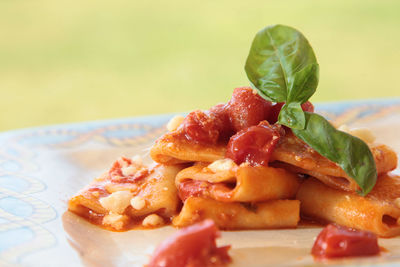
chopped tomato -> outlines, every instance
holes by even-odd
[[[207,192],[209,192],[209,188],[212,186],[208,181],[190,180],[188,181],[184,181],[180,183],[179,182],[178,190],[178,194],[181,200],[184,201],[188,198],[192,196],[197,196],[195,197],[202,196],[206,196]]]
[[[134,164],[131,159],[125,158],[126,157],[121,157],[121,159],[114,162],[110,170],[109,169],[109,174],[112,181],[116,180],[120,183],[134,183],[134,182],[143,178],[149,174],[149,172],[148,168],[141,167],[137,169],[134,173],[127,175],[123,175],[122,170],[123,166],[122,166],[120,161],[123,161],[129,166]]]
[[[271,111],[267,119],[269,123],[273,124],[277,122],[278,121],[278,117],[281,109],[284,104],[283,102],[281,103],[276,103],[271,107]]]
[[[200,197],[207,198],[211,196],[217,200],[229,198],[232,191],[232,187],[225,183],[211,183],[207,181],[195,180],[188,180],[179,183],[178,190],[178,195],[181,200],[184,201],[188,198],[193,196],[196,197]],[[218,192],[218,195],[214,195],[210,194],[212,192]]]
[[[226,104],[220,104],[213,106],[210,110],[210,114],[212,114],[215,119],[216,126],[219,132],[219,139],[222,140],[229,140],[230,136],[232,136],[234,133],[232,128],[228,111],[228,105]]]
[[[219,129],[214,116],[210,112],[206,112],[197,110],[188,114],[185,119],[183,123],[183,131],[185,135],[188,139],[193,141],[207,143],[216,144],[218,140],[219,136]]]
[[[281,109],[284,104],[284,102],[280,102],[282,103],[277,103],[272,106],[271,109],[271,110],[267,119],[269,123],[273,124],[277,122],[278,121],[278,117]],[[301,105],[303,111],[311,112],[314,112],[314,108],[313,104],[309,101],[306,102]]]
[[[273,105],[271,102],[264,99],[252,89],[248,87],[235,88],[231,100],[226,104],[219,104],[206,111],[197,110],[192,112],[187,115],[182,125],[182,129],[183,137],[189,140],[201,143],[212,144],[216,144],[220,141],[227,141],[233,134],[250,127],[255,126],[265,119],[272,124],[276,123],[280,111],[284,103],[277,103]],[[312,104],[308,101],[301,106],[304,111],[313,112],[314,108]]]
[[[156,249],[147,267],[212,267],[223,266],[231,261],[231,259],[227,252],[231,246],[217,247],[216,244],[215,239],[220,236],[217,228],[212,220],[206,220],[204,221],[180,230],[160,244]]]
[[[267,121],[263,121],[258,125],[247,128],[240,131],[230,138],[227,148],[226,157],[232,159],[236,164],[240,164],[244,162],[249,162],[252,166],[261,165],[267,166],[271,155],[281,135],[279,126],[271,126]]]
[[[366,231],[358,230],[334,224],[329,224],[319,234],[314,244],[311,252],[314,257],[318,259],[348,257],[367,256],[379,254],[379,247],[377,241],[377,236],[373,233]]]
[[[301,106],[303,110],[303,111],[310,112],[314,112],[314,105],[309,101],[306,102],[301,105]]]
[[[228,103],[228,107],[229,115],[233,128],[236,132],[251,126],[257,125],[261,121],[266,119],[270,112],[272,106],[271,102],[264,99],[259,95],[252,89],[248,87],[241,87],[234,90],[231,100]]]

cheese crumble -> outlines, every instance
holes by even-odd
[[[130,176],[135,174],[138,170],[139,169],[135,166],[127,166],[129,167],[125,167],[121,168],[121,173],[122,171],[123,176]]]
[[[144,218],[144,219],[142,223],[143,226],[147,227],[160,226],[164,224],[164,220],[158,215],[156,214],[151,214]]]
[[[115,214],[116,213],[111,213],[105,216],[104,215],[103,222],[102,220],[103,225],[110,226],[115,229],[118,230],[122,230],[127,223],[129,218],[125,215]]]
[[[177,129],[182,123],[184,121],[184,117],[179,115],[177,115],[170,119],[170,120],[167,124],[167,130],[169,131],[173,131]]]
[[[105,209],[113,213],[115,213],[119,214],[123,213],[126,208],[130,205],[131,197],[132,199],[132,194],[128,191],[118,191],[113,193],[106,197],[100,198],[99,202]]]
[[[146,206],[146,202],[144,198],[143,200],[143,198],[139,196],[137,196],[133,197],[130,201],[130,205],[136,210],[140,210],[142,209]]]
[[[208,169],[215,173],[219,172],[228,171],[235,167],[236,165],[234,161],[230,159],[220,159],[222,160],[217,160],[212,163],[209,166],[208,164]]]

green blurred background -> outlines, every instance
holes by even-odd
[[[182,0],[156,1],[116,0],[112,1],[38,0],[0,0],[0,131],[18,128],[50,124],[183,111],[199,108],[207,108],[214,104],[228,99],[234,87],[248,84],[243,68],[252,39],[257,31],[266,25],[278,23],[290,25],[302,31],[313,46],[321,67],[319,88],[312,100],[316,102],[354,99],[400,97],[400,0],[371,1],[365,0],[314,1],[300,0],[294,1],[229,0],[195,1]]]

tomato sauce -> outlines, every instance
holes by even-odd
[[[232,128],[237,132],[251,126],[257,125],[260,121],[265,120],[268,116],[270,112],[272,106],[271,102],[264,99],[254,90],[250,88],[242,87],[234,90],[231,100],[228,103],[228,111]]]
[[[189,140],[201,143],[215,144],[219,141],[226,141],[236,132],[251,126],[257,125],[260,121],[265,120],[269,115],[272,106],[271,102],[264,99],[256,93],[253,89],[246,87],[241,87],[234,90],[232,97],[227,104],[220,104],[213,107],[207,111],[203,111],[197,110],[190,113],[186,116],[181,129],[185,138]]]
[[[149,169],[147,168],[142,168],[138,169],[131,175],[125,175],[121,172],[123,167],[120,162],[120,161],[115,161],[109,171],[109,175],[111,179],[111,181],[116,181],[119,183],[135,183],[136,181],[141,179],[149,175]],[[133,164],[131,159],[125,158],[126,157],[121,157],[121,161],[126,161],[127,166],[131,166]]]
[[[218,141],[220,133],[219,130],[220,125],[217,117],[213,113],[197,110],[188,114],[185,119],[183,123],[183,129],[185,137],[189,140],[197,142],[204,143],[216,144]]]
[[[348,257],[370,256],[379,254],[380,251],[377,240],[377,236],[371,232],[354,229],[334,224],[329,224],[319,234],[313,246],[311,254],[317,259],[326,259]]]
[[[278,125],[269,125],[277,122],[279,113],[284,103],[273,103],[264,99],[254,90],[248,87],[241,87],[235,89],[231,98],[226,104],[219,104],[206,111],[197,110],[192,112],[187,115],[179,129],[181,138],[199,143],[211,145],[215,145],[219,143],[228,143],[226,156],[232,159],[238,164],[245,162],[255,165],[268,165],[269,158],[281,136],[284,132],[283,127],[278,129]],[[304,111],[313,112],[315,107],[308,101],[301,105]]]
[[[180,183],[179,182],[178,191],[179,198],[183,201],[190,197],[198,197],[209,198],[207,197],[213,198],[219,201],[230,199],[233,193],[232,191],[236,185],[235,183],[228,184],[230,183],[211,183],[207,181],[193,180],[188,180]]]
[[[227,147],[226,157],[232,159],[237,165],[247,161],[252,166],[262,165],[267,166],[271,155],[281,135],[280,128],[278,125],[272,126],[266,121],[262,121],[259,125],[246,128],[231,137]]]
[[[214,115],[215,121],[218,126],[219,136],[219,140],[222,141],[226,141],[235,133],[233,128],[232,127],[229,114],[228,112],[229,106],[229,104],[219,104],[215,106],[214,106],[210,109],[210,113]]]
[[[206,197],[208,192],[210,192],[210,187],[212,187],[212,184],[206,181],[192,180],[187,180],[189,181],[184,181],[180,183],[179,184],[178,190],[179,198],[183,201],[192,196],[197,197]]]
[[[201,222],[180,230],[162,242],[156,249],[147,267],[210,267],[225,266],[232,261],[228,253],[230,246],[218,247],[217,248],[215,239],[220,236],[220,235],[216,226],[212,220],[206,220]]]

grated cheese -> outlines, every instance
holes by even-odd
[[[146,202],[144,198],[143,200],[143,198],[139,196],[136,196],[131,199],[130,204],[135,210],[139,210],[143,209],[146,205]]]
[[[230,159],[221,159],[215,161],[209,165],[208,164],[208,169],[215,173],[219,172],[228,171],[235,167],[236,165],[234,161]]]
[[[103,217],[103,222],[102,220],[103,225],[110,226],[115,229],[118,230],[120,230],[124,228],[124,227],[127,223],[129,218],[125,215],[115,214],[116,213],[111,213]]]
[[[130,205],[130,201],[132,197],[132,194],[128,191],[116,191],[118,192],[113,192],[113,193],[106,197],[100,198],[99,202],[105,209],[113,213],[115,213],[119,214],[123,213],[126,208]]]
[[[170,119],[170,120],[167,124],[167,130],[170,131],[175,131],[182,123],[184,119],[184,117],[179,115],[177,115]]]
[[[151,214],[144,218],[142,225],[146,227],[156,226],[160,226],[164,224],[164,221],[159,215],[155,214]]]

